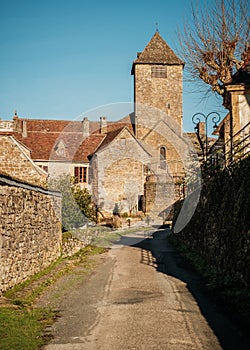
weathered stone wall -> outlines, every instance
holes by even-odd
[[[144,184],[145,202],[145,212],[148,214],[153,208],[155,200],[156,192],[156,183],[155,181],[153,182],[149,181]]]
[[[84,241],[79,239],[75,237],[71,237],[64,241],[63,240],[62,247],[62,257],[69,257],[80,251],[82,249],[86,247],[86,245],[90,244],[91,242],[91,237],[87,237]]]
[[[152,211],[151,215],[155,216],[157,212],[161,213],[161,217],[165,217],[167,208],[178,198],[174,194],[174,187],[176,182],[180,179],[185,176],[184,163],[182,158],[186,150],[187,146],[182,137],[182,90],[183,92],[182,84],[183,64],[170,65],[166,64],[162,65],[166,72],[166,76],[156,77],[152,74],[153,64],[136,64],[134,68],[135,109],[136,131],[136,137],[143,142],[143,146],[148,150],[151,155],[150,167],[156,178],[158,183],[157,188],[157,194],[153,204],[146,199],[146,207]],[[160,151],[163,146],[166,152],[166,157],[164,161],[160,160]],[[150,185],[146,185],[148,193],[145,198],[151,198],[151,190]],[[162,67],[158,64],[157,67]]]
[[[150,160],[150,156],[138,142],[134,138],[128,130],[124,129],[110,145],[102,149],[97,152],[95,158],[92,159],[91,164],[93,178],[92,179],[92,188],[94,197],[97,201],[96,204],[102,208],[105,212],[112,213],[117,205],[122,212],[127,212],[134,208],[138,203],[138,196],[143,194],[144,177],[144,173],[143,169],[144,165],[148,164]]]
[[[116,161],[106,168],[105,171],[104,180],[103,178],[104,191],[109,194],[109,198],[115,203],[123,202],[123,200],[127,200],[127,206],[133,208],[133,206],[137,204],[138,200],[138,195],[143,195],[143,164],[139,161],[135,159],[128,158],[124,158]],[[129,211],[128,207],[125,211]]]
[[[0,120],[0,131],[7,132],[12,132],[13,130],[13,121],[10,121]]]
[[[163,146],[166,150],[166,164],[168,173],[171,177],[180,176],[184,173],[184,167],[183,162],[179,153],[178,152],[182,148],[176,143],[171,141],[171,137],[169,138],[170,142],[167,138],[167,132],[160,133],[155,130],[151,130],[151,132],[143,139],[145,147],[149,146],[150,152],[154,158],[152,162],[154,164],[158,163],[158,168],[160,165],[160,148]],[[157,174],[159,172],[159,168],[156,171]],[[185,151],[183,148],[183,152]]]
[[[151,64],[139,64],[135,66],[135,113],[137,120],[136,124],[139,132],[141,124],[146,126],[148,121],[152,121],[153,116],[151,108],[148,108],[148,116],[146,111],[143,107],[142,111],[140,105],[147,105],[160,110],[165,114],[165,118],[170,115],[182,127],[182,73],[183,69],[182,65],[170,65],[164,66],[167,70],[167,78],[151,78]],[[138,132],[137,135],[141,140],[145,134]]]
[[[61,198],[58,193],[47,192],[41,188],[36,188],[32,186],[23,184],[1,176],[0,181],[0,293],[4,291],[18,283],[25,281],[28,277],[42,270],[59,257],[61,253],[61,233],[60,214]]]
[[[8,135],[0,135],[0,172],[11,175],[12,177],[22,181],[34,184],[40,186],[45,186],[47,174],[34,163],[30,157],[30,150],[20,143],[13,137]]]
[[[214,268],[221,283],[230,281],[240,283],[246,288],[250,288],[250,179],[249,175],[250,169],[250,156],[234,166],[219,173],[205,184],[204,184],[196,211],[189,223],[183,230],[175,235],[176,239],[186,245],[190,251],[194,252],[207,262],[209,266]],[[177,217],[181,206],[178,205],[175,215]]]
[[[155,220],[161,218],[161,222],[163,223],[167,220],[168,221],[172,219],[172,207],[176,197],[177,197],[176,190],[176,186],[171,182],[163,181],[165,182],[160,182],[156,183],[149,180],[144,185],[145,200],[145,204],[146,214],[150,216],[151,219]],[[171,216],[170,214],[171,211]]]

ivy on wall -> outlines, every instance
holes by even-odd
[[[215,268],[217,276],[223,276],[223,280],[234,281],[241,284],[243,288],[249,289],[250,281],[250,157],[249,157],[229,168],[227,168],[217,174],[203,185],[200,200],[195,213],[191,220],[184,230],[176,235],[176,239],[184,244],[189,250],[194,252],[210,266]],[[176,204],[175,217],[176,217],[181,206],[181,202]]]

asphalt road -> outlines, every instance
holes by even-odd
[[[60,310],[61,316],[50,329],[54,337],[51,343],[44,348],[48,350],[164,350],[168,349],[179,350],[185,349],[204,350],[231,349],[235,350],[249,349],[249,342],[229,319],[224,316],[215,301],[211,301],[206,291],[202,280],[166,240],[166,230],[160,230],[155,232],[153,236],[146,239],[139,234],[123,236],[119,244],[115,244],[109,252],[96,257],[96,266],[87,278],[80,266],[73,274],[62,279],[40,299],[40,305],[49,305]]]

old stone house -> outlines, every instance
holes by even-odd
[[[224,101],[224,106],[230,111],[215,130],[214,134],[219,136],[218,139],[217,144],[219,144],[219,151],[223,156],[224,163],[227,165],[232,161],[236,160],[249,154],[250,150],[250,56],[241,69],[235,74],[230,82],[226,86],[226,91]]]
[[[30,154],[30,150],[23,144],[18,141],[13,135],[6,133],[0,131],[0,173],[3,175],[8,175],[15,179],[19,180],[26,183],[31,183],[38,186],[44,187],[46,184],[47,176],[48,174],[37,165],[34,162],[31,158]]]
[[[123,212],[134,212],[143,211],[151,216],[156,220],[164,221],[168,213],[168,209],[177,198],[176,185],[185,175],[185,155],[188,148],[188,143],[182,132],[182,76],[184,64],[176,55],[157,31],[153,36],[143,51],[139,53],[133,63],[131,73],[134,77],[134,110],[131,114],[116,122],[110,122],[106,116],[100,116],[100,121],[91,121],[86,117],[81,121],[49,120],[39,120],[20,118],[16,112],[12,120],[6,126],[13,137],[24,146],[35,164],[48,173],[49,178],[64,173],[73,175],[79,184],[89,189],[97,206],[107,213],[112,213],[116,206]]]

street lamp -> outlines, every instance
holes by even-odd
[[[207,160],[208,148],[208,119],[211,117],[212,122],[214,123],[213,128],[215,128],[219,125],[216,124],[219,123],[220,119],[221,119],[219,113],[217,112],[210,112],[210,113],[206,115],[200,112],[196,113],[195,113],[192,118],[192,122],[195,124],[195,128],[202,150],[204,150],[204,145],[199,133],[199,124],[202,120],[203,119],[205,123],[205,152],[203,152],[204,159],[205,161]],[[211,116],[214,115],[213,117]]]

